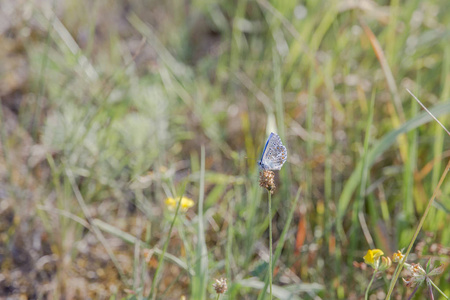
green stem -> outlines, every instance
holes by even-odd
[[[434,297],[432,287],[430,283],[429,285],[430,280],[427,280],[427,284],[430,296],[430,299],[433,300],[434,300]]]
[[[404,264],[422,227],[428,213],[433,203],[436,196],[440,189],[440,187],[446,176],[450,168],[450,159],[440,179],[438,184],[435,189],[431,198],[430,199],[421,219],[418,225],[411,241],[406,252],[403,260],[402,260],[396,273],[394,273],[388,292],[385,299],[389,300],[395,286],[397,280],[402,270]]]
[[[180,210],[182,197],[184,193],[184,189],[183,192],[180,197],[178,202],[177,205],[174,217],[170,226],[166,241],[163,248],[162,253],[159,258],[158,265],[155,274],[153,278],[151,289],[148,297],[147,298],[148,300],[152,299],[152,300],[156,299],[157,292],[156,287],[157,279],[159,274],[161,270],[162,263],[169,244],[171,234],[179,211]]]
[[[449,299],[448,296],[445,296],[447,295],[438,288],[438,287],[432,280],[428,279],[428,282],[442,295],[447,299]]]
[[[220,294],[217,294],[216,300],[219,300],[220,298]]]
[[[377,270],[374,270],[372,277],[367,287],[365,295],[365,300],[368,300],[369,292],[372,284],[375,278],[376,272],[377,274]]]
[[[417,291],[420,285],[417,285],[415,289],[414,289],[412,293],[408,298],[408,300],[411,300]]]
[[[271,193],[272,192],[268,191],[268,203],[269,223],[269,285],[270,295],[269,299],[272,300],[272,278],[273,274],[272,259],[272,208]]]

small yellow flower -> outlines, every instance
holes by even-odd
[[[400,250],[398,250],[396,254],[395,252],[393,255],[393,259],[392,257],[393,262],[397,262],[395,263],[401,262],[404,257],[404,256]]]
[[[375,269],[377,269],[379,265],[380,257],[385,254],[382,251],[378,249],[370,249],[366,252],[368,253],[363,257],[366,264],[370,265],[371,266]]]
[[[185,212],[194,205],[194,201],[191,199],[186,197],[182,197],[180,207],[181,211]],[[170,209],[169,210],[173,211],[176,209],[178,202],[179,198],[177,198],[175,199],[170,197],[165,200],[165,202],[166,206]]]

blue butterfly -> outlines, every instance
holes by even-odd
[[[276,134],[272,132],[269,137],[265,145],[260,161],[258,161],[258,164],[262,170],[280,170],[283,165],[287,159],[287,152],[286,148],[282,143],[280,137]]]

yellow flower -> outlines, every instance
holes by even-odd
[[[378,249],[370,249],[366,252],[368,253],[363,257],[366,264],[370,265],[371,266],[375,269],[377,269],[379,264],[380,257],[385,254],[382,251]]]
[[[395,252],[393,255],[393,256],[392,260],[397,263],[397,262],[401,262],[404,257],[404,256],[399,249],[396,254]]]
[[[194,201],[191,199],[186,197],[182,197],[180,207],[181,211],[185,212],[194,205]],[[179,198],[177,198],[175,199],[170,197],[165,200],[165,202],[166,206],[170,209],[169,210],[173,211],[176,209],[178,202]]]

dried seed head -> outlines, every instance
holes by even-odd
[[[217,294],[224,294],[227,290],[227,285],[226,278],[219,278],[221,279],[216,279],[216,282],[213,286]]]
[[[266,189],[271,193],[273,194],[274,191],[276,187],[275,184],[274,179],[275,175],[273,171],[265,170],[264,170],[260,172],[260,180],[259,182],[260,186]]]

